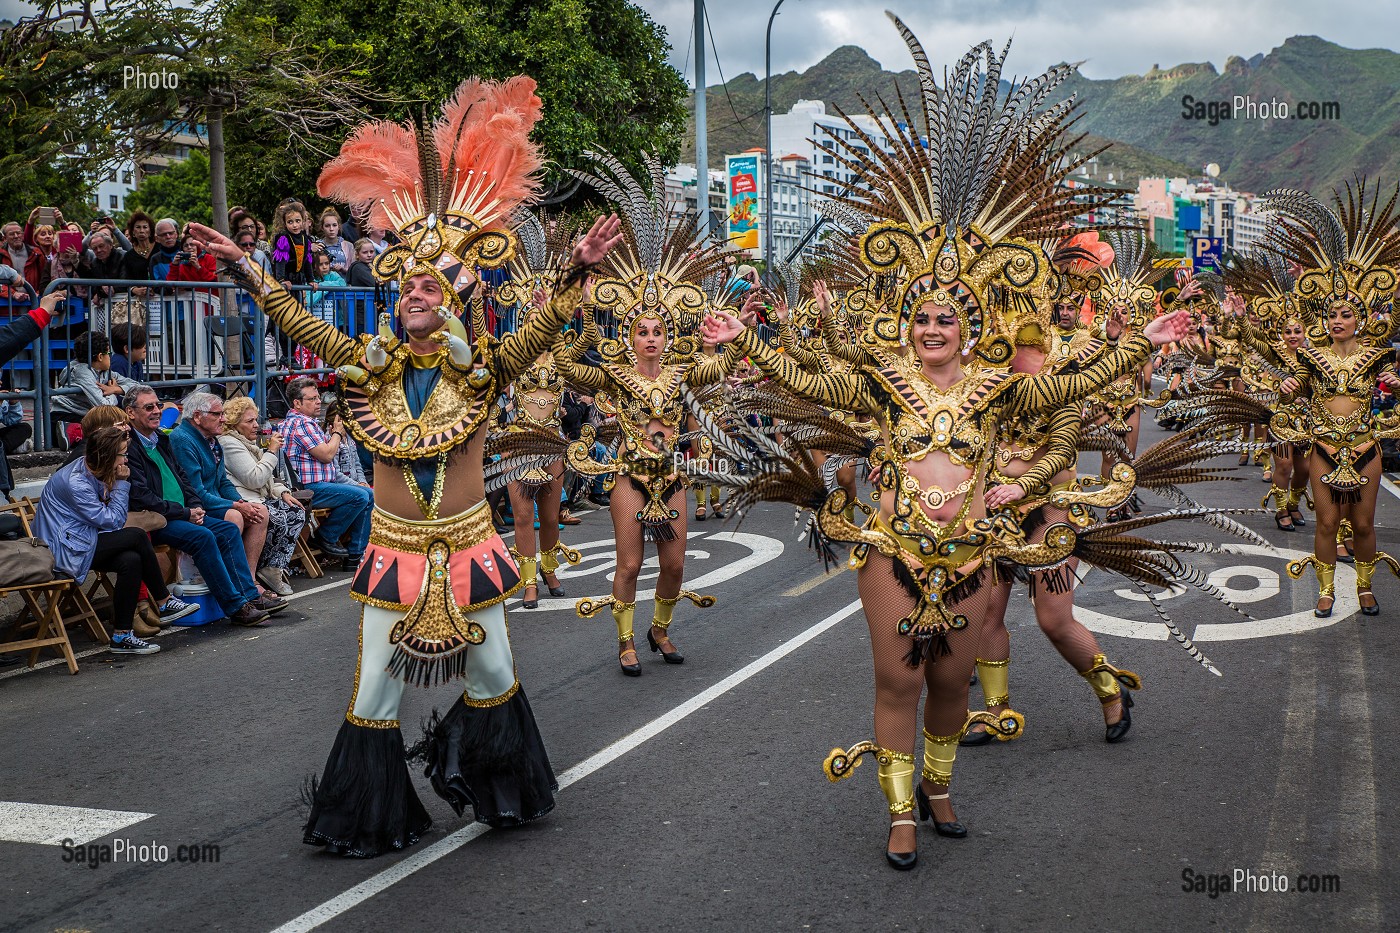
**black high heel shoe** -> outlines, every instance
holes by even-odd
[[[535,609],[538,605],[538,589],[536,586],[537,594],[537,599],[524,599],[522,594],[522,604],[521,608],[526,609]],[[531,584],[527,584],[528,587]]]
[[[567,594],[562,586],[556,586],[550,585],[542,568],[539,571],[540,576],[549,592],[551,596],[558,597],[562,597]]]
[[[1319,603],[1324,598],[1328,599],[1331,601],[1328,607],[1324,609],[1315,608],[1314,615],[1317,618],[1327,618],[1331,617],[1335,603],[1335,597],[1325,594],[1318,598]]]
[[[623,663],[622,658],[628,651],[632,652],[635,656],[636,652],[634,647],[619,652],[619,664],[623,673],[627,676],[633,677],[637,677],[641,676],[641,670],[639,662],[630,665]]]
[[[662,650],[658,642],[653,635],[649,628],[646,635],[650,646],[653,653],[661,653],[666,664],[682,664],[685,658],[677,651],[666,652]]]
[[[888,863],[897,870],[906,871],[914,868],[917,863],[917,851],[902,853],[891,852],[887,849],[885,853]],[[909,825],[917,827],[917,823],[912,820],[899,820],[891,823],[891,829],[897,826]]]
[[[989,730],[984,729],[980,731],[968,731],[959,741],[959,746],[966,747],[973,747],[985,745],[994,741],[994,737]]]
[[[1130,711],[1134,704],[1133,697],[1127,689],[1120,686],[1121,717],[1118,722],[1107,725],[1105,736],[1106,742],[1112,744],[1121,742],[1125,739],[1132,725],[1131,715]]]
[[[1362,614],[1368,616],[1378,616],[1380,613],[1380,608],[1377,599],[1372,606],[1368,606],[1362,605],[1359,607]],[[1375,601],[1374,593],[1369,590],[1358,590],[1358,602],[1362,596],[1369,596]]]
[[[1306,527],[1307,523],[1305,518],[1300,510],[1289,509],[1289,515],[1295,527],[1300,528]]]
[[[919,811],[921,821],[932,821],[937,834],[950,838],[964,838],[968,835],[968,831],[959,821],[941,822],[934,817],[931,799],[948,799],[947,793],[932,798],[924,791],[921,784],[916,784],[915,791],[915,796]]]

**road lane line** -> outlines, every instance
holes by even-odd
[[[1260,868],[1288,873],[1304,867],[1294,862],[1293,840],[1306,837],[1309,812],[1302,790],[1312,786],[1314,776],[1318,773],[1315,755],[1318,720],[1318,663],[1312,642],[1293,642],[1289,654],[1289,679],[1275,785],[1264,846],[1258,864]],[[1286,899],[1279,897],[1252,899],[1248,933],[1267,933],[1280,927],[1287,904]]]
[[[66,840],[71,840],[74,845],[81,845],[114,833],[154,816],[150,813],[0,801],[0,841],[53,845],[61,845]]]
[[[1361,894],[1357,896],[1355,884],[1351,886],[1349,920],[1360,927],[1380,928],[1382,917],[1378,896],[1380,885],[1377,837],[1377,807],[1372,716],[1373,702],[1369,696],[1365,660],[1359,627],[1351,626],[1344,634],[1339,668],[1336,673],[1341,684],[1348,685],[1338,692],[1338,724],[1347,753],[1342,756],[1336,785],[1339,823],[1340,869],[1358,869],[1365,874]]]
[[[1381,487],[1395,497],[1400,499],[1400,488],[1386,476],[1381,475]]]
[[[578,782],[640,746],[774,664],[859,610],[860,602],[856,600],[697,695],[559,775],[558,780],[561,791]],[[490,827],[474,822],[277,928],[272,933],[300,933],[314,929],[344,913],[489,831]]]
[[[833,572],[822,572],[782,593],[781,596],[785,598],[800,597],[828,580],[838,577],[848,566],[843,562],[839,562]]]

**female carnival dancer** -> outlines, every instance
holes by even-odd
[[[868,622],[876,675],[875,740],[831,753],[825,767],[832,780],[848,775],[866,751],[875,754],[891,817],[887,859],[895,868],[910,869],[916,861],[912,820],[905,818],[916,807],[944,835],[963,837],[948,794],[958,741],[973,722],[983,722],[1008,738],[1021,730],[1020,714],[968,713],[967,696],[986,599],[983,566],[998,556],[1037,566],[1066,559],[1077,535],[1065,525],[1047,537],[1053,545],[1029,545],[1009,517],[986,520],[982,503],[998,419],[1075,404],[1114,378],[1142,369],[1153,347],[1185,336],[1185,314],[1161,316],[1080,375],[1031,377],[1006,371],[1011,348],[985,324],[988,290],[996,281],[1019,291],[1041,287],[1049,265],[1038,245],[1022,237],[1048,235],[1083,209],[1055,186],[1075,161],[1061,160],[1068,101],[1041,113],[1043,100],[1073,69],[1060,65],[998,101],[1001,58],[984,42],[960,60],[946,88],[937,87],[918,40],[893,16],[920,67],[927,149],[910,119],[888,121],[895,133],[893,152],[886,154],[852,123],[853,141],[828,150],[870,185],[870,200],[853,203],[880,218],[861,238],[862,261],[873,271],[900,274],[888,312],[876,312],[865,335],[872,362],[847,375],[805,373],[726,312],[706,319],[706,337],[736,344],[783,387],[839,410],[868,412],[881,422],[885,442],[877,452],[877,510],[861,529],[844,520],[845,493],[837,489],[822,505],[818,520],[831,537],[856,543],[851,556]],[[916,787],[914,751],[918,701],[926,684],[923,782]],[[1049,482],[1053,471],[1023,478],[1028,487]],[[1014,500],[1024,489],[1009,483],[1002,495]]]
[[[516,416],[504,434],[488,444],[488,454],[501,454],[503,464],[515,465],[513,441],[538,440],[557,450],[557,454],[533,457],[522,467],[512,468],[507,486],[516,528],[515,544],[511,552],[521,569],[523,610],[538,607],[538,578],[542,578],[554,598],[567,595],[556,575],[561,558],[571,564],[579,563],[582,555],[560,542],[559,525],[566,448],[561,422],[564,381],[555,360],[557,355],[572,352],[561,330],[552,347],[535,360],[512,384]],[[523,213],[515,229],[521,249],[510,265],[511,279],[495,291],[497,302],[520,309],[520,323],[527,322],[546,307],[548,295],[555,289],[559,261],[570,246],[574,227],[562,220],[551,221],[549,229],[532,213]],[[530,518],[537,510],[539,531],[536,536]],[[593,315],[584,313],[585,328],[593,326]],[[586,342],[594,338],[591,331],[582,336]]]
[[[1118,505],[1132,492],[1134,483],[1121,479],[1094,493],[1081,494],[1076,477],[1076,463],[1083,420],[1077,407],[1068,406],[1052,413],[1033,412],[1000,421],[986,500],[987,508],[1013,507],[1027,540],[1041,541],[1049,527],[1068,521],[1082,528],[1094,523],[1087,505]],[[1078,373],[1102,357],[1108,348],[1083,330],[1061,326],[1075,311],[1067,269],[1073,264],[1093,263],[1095,256],[1063,241],[1051,256],[1057,272],[1049,277],[1040,295],[1014,294],[1000,315],[1015,347],[1011,371],[1030,375]],[[1131,726],[1132,697],[1124,689],[1141,689],[1140,677],[1110,664],[1093,634],[1073,617],[1075,560],[1058,567],[1029,573],[1029,590],[1037,624],[1062,657],[1090,684],[1101,705],[1107,743],[1124,741]],[[1004,621],[1013,586],[1009,573],[991,588],[976,669],[988,711],[998,715],[1010,705],[1010,634]],[[973,726],[959,744],[972,746],[990,743],[995,735],[980,723]],[[1026,491],[1017,501],[1017,489]]]
[[[501,84],[465,81],[433,125],[367,124],[354,131],[319,178],[319,193],[367,214],[370,225],[398,229],[402,242],[377,257],[373,270],[381,283],[397,281],[402,342],[388,331],[389,315],[381,312],[379,336],[352,339],[310,315],[279,284],[247,261],[228,239],[205,227],[193,228],[289,337],[339,368],[344,421],[359,443],[371,449],[384,468],[376,471],[376,500],[369,547],[352,583],[352,597],[363,604],[356,678],[349,708],[312,799],[303,841],[338,854],[367,857],[414,843],[431,823],[408,777],[397,712],[405,682],[428,685],[464,676],[466,689],[422,744],[434,789],[460,813],[470,804],[477,818],[497,827],[522,823],[552,810],[555,781],[529,705],[516,677],[502,602],[521,586],[517,568],[490,521],[483,494],[484,423],[501,388],[517,377],[550,346],[580,300],[582,278],[618,239],[618,219],[603,217],[577,247],[548,307],[518,332],[498,341],[482,334],[471,347],[458,317],[476,282],[474,266],[497,267],[510,260],[515,240],[501,224],[535,189],[540,158],[528,135],[542,107],[531,79],[521,76]]]
[[[1223,271],[1223,280],[1247,300],[1259,318],[1264,337],[1252,330],[1247,335],[1247,342],[1268,366],[1283,373],[1285,378],[1298,369],[1297,354],[1309,340],[1308,333],[1317,328],[1313,313],[1314,302],[1299,300],[1294,294],[1295,276],[1284,259],[1274,251],[1262,250],[1257,253],[1237,256]],[[1300,506],[1307,494],[1309,482],[1309,442],[1303,438],[1285,443],[1276,455],[1270,491],[1260,503],[1264,508],[1272,497],[1275,507],[1275,522],[1282,531],[1295,531],[1307,525]],[[1283,379],[1277,379],[1270,388],[1277,393]]]
[[[702,608],[714,605],[714,598],[682,589],[686,540],[686,493],[679,452],[670,448],[686,413],[681,390],[719,382],[740,358],[734,347],[716,358],[699,361],[697,338],[679,334],[682,318],[697,318],[707,306],[705,294],[697,284],[724,268],[719,251],[698,245],[693,215],[674,227],[664,199],[664,180],[655,157],[643,156],[652,187],[646,189],[612,155],[591,153],[597,173],[574,172],[622,209],[627,221],[625,247],[612,254],[591,287],[595,307],[617,320],[617,338],[601,341],[602,366],[578,366],[570,357],[557,360],[565,380],[594,396],[601,410],[615,414],[621,434],[617,462],[603,464],[592,459],[593,433],[589,428],[569,449],[569,465],[583,475],[616,474],[609,494],[617,557],[611,595],[580,600],[575,611],[587,619],[609,606],[616,625],[621,669],[627,676],[641,676],[634,638],[636,587],[648,539],[656,544],[660,574],[656,584],[653,615],[647,637],[650,648],[671,665],[685,660],[668,636],[676,604],[683,598]]]
[[[1327,329],[1314,346],[1301,347],[1296,354],[1297,366],[1279,388],[1284,393],[1298,393],[1305,401],[1305,417],[1279,411],[1270,424],[1277,436],[1288,441],[1312,440],[1309,469],[1316,516],[1313,556],[1289,564],[1289,574],[1297,580],[1310,564],[1318,577],[1320,593],[1314,615],[1324,619],[1333,613],[1337,534],[1343,505],[1350,505],[1359,601],[1363,615],[1379,615],[1379,605],[1370,588],[1376,564],[1382,560],[1399,575],[1400,562],[1376,549],[1374,520],[1381,475],[1378,438],[1400,434],[1395,418],[1372,415],[1372,395],[1378,383],[1400,391],[1400,378],[1394,373],[1395,353],[1389,342],[1391,324],[1376,313],[1394,294],[1400,262],[1400,231],[1395,230],[1398,189],[1382,204],[1379,189],[1369,190],[1365,179],[1335,195],[1331,210],[1303,191],[1282,189],[1265,194],[1266,206],[1279,215],[1277,247],[1284,257],[1302,267],[1293,292],[1300,301],[1316,302]]]

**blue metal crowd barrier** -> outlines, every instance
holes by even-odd
[[[75,339],[84,331],[97,329],[110,339],[114,317],[139,317],[148,331],[148,352],[142,380],[169,398],[200,385],[219,385],[247,392],[266,413],[268,387],[273,381],[301,375],[322,376],[333,371],[328,366],[296,365],[294,345],[273,328],[271,340],[265,339],[269,323],[251,296],[235,282],[130,281],[111,279],[62,278],[50,282],[43,294],[66,288],[70,293],[32,350],[5,366],[7,391],[0,391],[0,401],[19,401],[31,407],[35,450],[54,447],[51,429],[55,398],[78,395],[80,389],[55,386],[60,373],[73,361]],[[347,286],[294,286],[291,290],[311,313],[351,336],[376,332],[378,290]],[[490,330],[498,337],[517,329],[520,309],[500,305],[488,296],[484,309]],[[617,337],[616,321],[610,313],[597,313],[598,325],[604,337]],[[0,319],[27,312],[32,305],[0,302]],[[397,299],[396,288],[385,289],[383,299],[391,309]],[[582,327],[582,311],[569,326]],[[131,295],[133,289],[145,290],[143,295]]]

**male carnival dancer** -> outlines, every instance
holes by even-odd
[[[423,747],[434,789],[461,814],[470,803],[477,819],[495,826],[517,825],[548,813],[557,786],[529,705],[516,677],[502,603],[522,585],[517,567],[492,525],[483,490],[483,451],[491,407],[499,392],[549,349],[581,298],[584,274],[619,240],[617,217],[601,218],[575,248],[547,306],[517,332],[499,340],[481,334],[471,346],[459,319],[476,283],[475,267],[500,267],[512,258],[516,241],[503,222],[535,192],[541,159],[527,136],[542,111],[533,80],[520,75],[501,84],[464,81],[434,126],[363,125],[351,135],[318,180],[320,195],[369,213],[369,224],[398,230],[402,243],[378,256],[373,269],[381,283],[399,282],[398,318],[406,341],[394,338],[382,313],[378,336],[353,339],[307,314],[290,294],[248,262],[228,239],[205,227],[190,225],[209,250],[233,265],[231,274],[259,298],[262,308],[290,338],[339,368],[345,425],[376,456],[376,500],[369,545],[352,583],[352,597],[363,604],[358,667],[349,709],[314,794],[303,841],[338,854],[369,857],[414,843],[432,823],[409,781],[397,712],[406,681],[425,686],[464,677],[466,690],[444,717],[435,717]]]

